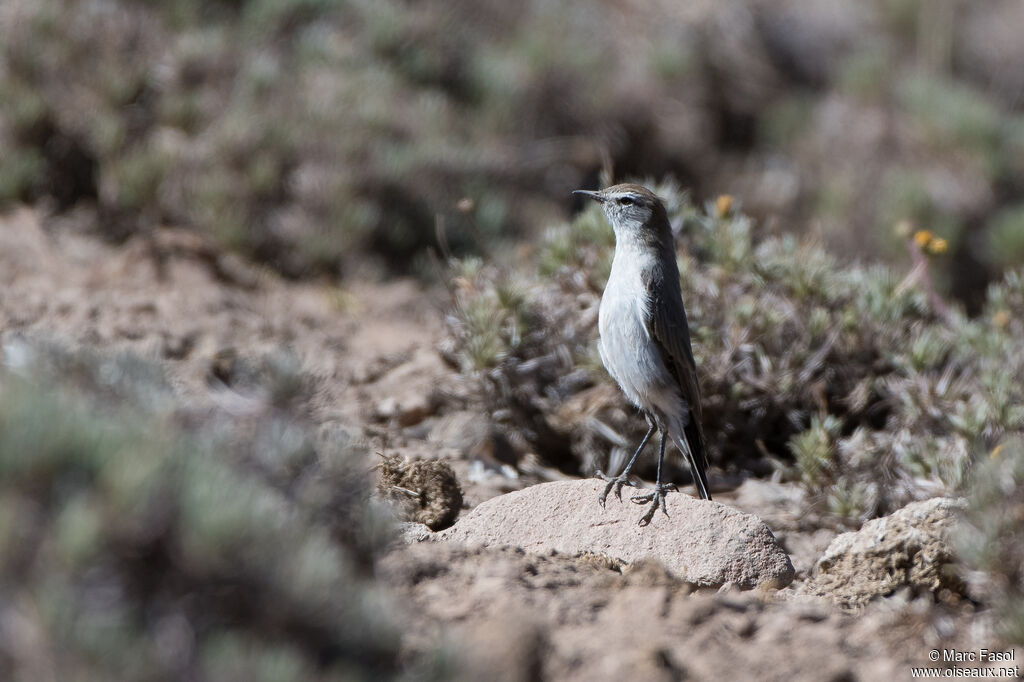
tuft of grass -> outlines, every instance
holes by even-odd
[[[826,415],[824,419],[814,416],[808,429],[792,437],[789,442],[789,447],[793,454],[799,478],[804,484],[813,489],[822,489],[834,476],[836,448],[835,441],[841,432],[842,421],[832,415]]]

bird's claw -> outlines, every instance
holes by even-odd
[[[630,499],[633,503],[641,505],[650,503],[650,505],[637,524],[643,527],[648,526],[659,507],[667,517],[666,498],[666,493],[678,491],[674,484],[662,484],[649,491],[634,496]]]
[[[621,474],[618,476],[612,477],[605,475],[602,471],[597,471],[595,475],[599,479],[608,482],[603,491],[599,496],[598,501],[601,506],[605,507],[606,502],[609,492],[613,492],[620,502],[622,501],[622,488],[627,485],[635,487],[635,483],[629,480],[627,476]]]

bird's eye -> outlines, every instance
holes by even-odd
[[[634,200],[630,197],[626,196],[627,197],[622,197],[618,199],[619,205],[625,206],[629,206],[635,204]]]

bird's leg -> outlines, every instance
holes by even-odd
[[[633,465],[655,430],[656,426],[652,420],[648,416],[649,429],[631,458],[622,472],[617,476],[611,477],[607,476],[600,471],[595,472],[597,477],[607,482],[606,487],[599,497],[599,502],[604,508],[609,492],[614,491],[615,496],[621,501],[621,491],[623,486],[629,484],[628,475]]]
[[[640,520],[638,525],[643,526],[648,525],[659,508],[668,517],[665,499],[667,492],[677,491],[676,485],[670,483],[663,485],[661,481],[661,475],[666,446],[665,433],[663,429],[660,433],[661,438],[655,487],[651,491],[633,496],[631,500],[637,504],[646,504],[650,502],[650,506]]]

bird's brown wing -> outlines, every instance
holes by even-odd
[[[681,393],[691,412],[691,417],[685,429],[687,440],[698,463],[706,470],[707,464],[705,443],[702,425],[702,415],[701,396],[685,311],[678,284],[666,281],[662,286],[651,286],[649,290],[651,295],[647,324],[652,337],[658,345],[667,368],[675,377]],[[675,273],[676,283],[679,276]]]

